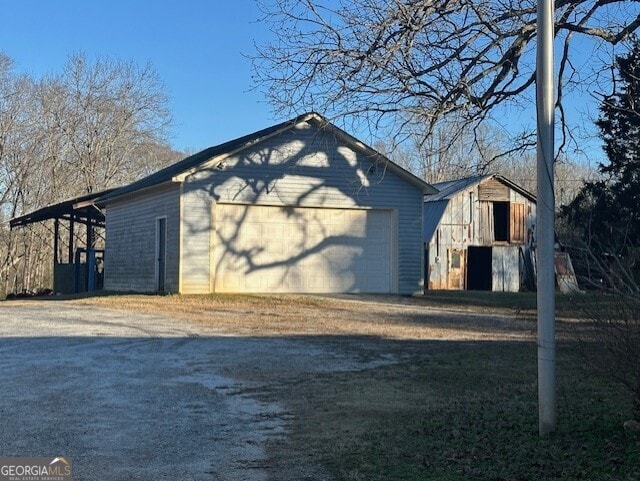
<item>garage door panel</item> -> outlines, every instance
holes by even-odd
[[[385,258],[389,257],[389,250],[386,245],[376,244],[372,244],[366,253],[366,260],[373,262],[383,262]]]
[[[382,210],[302,208],[286,208],[270,206],[249,206],[218,204],[214,216],[216,227],[212,258],[215,290],[219,292],[391,292],[391,225],[391,212]]]

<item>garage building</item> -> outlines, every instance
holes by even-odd
[[[318,293],[419,293],[423,287],[422,247],[424,195],[437,193],[435,189],[315,113],[309,113],[288,121],[200,152],[139,181],[111,192],[97,201],[106,208],[105,290],[121,291],[200,293],[221,292],[268,293],[283,292]]]

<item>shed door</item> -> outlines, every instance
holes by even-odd
[[[392,293],[392,230],[392,211],[386,210],[334,209],[219,204],[214,207],[215,237],[212,271],[215,292],[283,292],[332,293],[351,292]]]
[[[519,250],[518,246],[494,246],[492,250],[492,290],[504,292],[518,292],[520,285]]]
[[[466,287],[469,290],[481,290],[488,291],[492,290],[492,247],[482,246],[469,246],[467,251],[468,253],[467,272],[466,277],[467,282]]]
[[[465,277],[465,251],[461,249],[448,249],[448,269],[447,278],[448,280],[447,285],[448,289],[457,290],[463,290],[465,287],[464,283]]]
[[[510,241],[513,243],[525,243],[526,233],[525,208],[525,204],[521,203],[510,203]]]

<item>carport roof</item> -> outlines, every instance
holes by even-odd
[[[96,207],[95,200],[116,190],[112,188],[98,192],[88,194],[70,199],[44,207],[19,217],[14,218],[10,220],[10,228],[25,226],[32,223],[39,222],[51,219],[62,219],[85,223],[91,223],[97,226],[104,226],[105,219],[102,211]]]

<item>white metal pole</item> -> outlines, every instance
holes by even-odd
[[[555,210],[553,162],[554,158],[554,57],[553,52],[554,30],[554,0],[538,0],[537,7],[538,33],[536,79],[537,115],[537,183],[538,187],[536,239],[537,247],[537,306],[539,434],[543,436],[556,430],[556,370],[555,315],[554,231]]]

